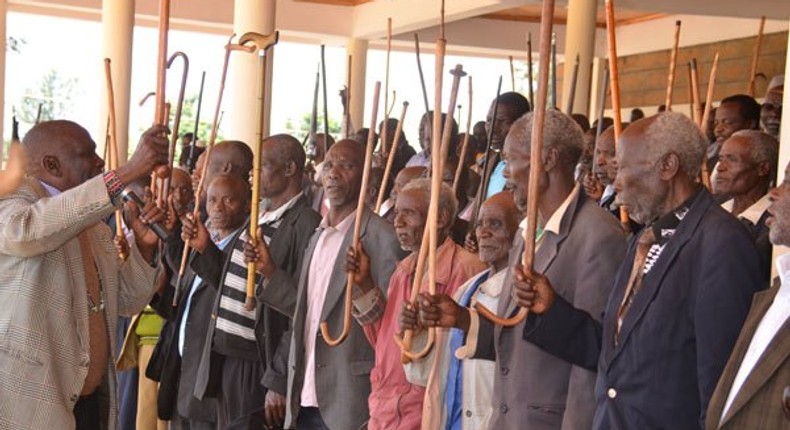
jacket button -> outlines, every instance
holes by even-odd
[[[611,399],[615,399],[617,396],[617,391],[613,388],[609,388],[607,391],[607,396]]]
[[[500,407],[500,411],[503,415],[504,414],[508,412],[508,406],[505,404],[501,404]]]
[[[502,367],[501,370],[502,375],[508,375],[509,373],[509,368],[507,367]]]
[[[467,410],[466,412],[466,416],[471,418],[472,416],[472,412],[471,410]]]
[[[78,401],[79,397],[78,395],[72,395],[70,398],[71,402],[77,403],[76,402]]]

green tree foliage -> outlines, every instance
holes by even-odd
[[[301,141],[305,141],[310,131],[311,118],[312,114],[309,112],[305,112],[300,118],[298,124],[294,124],[295,121],[291,118],[288,118],[286,122],[286,133],[290,134]],[[328,127],[330,135],[337,139],[341,133],[341,123],[331,117],[329,117]],[[323,114],[318,114],[316,132],[319,133],[324,133],[324,127]]]
[[[39,82],[37,88],[26,88],[24,94],[18,105],[17,115],[20,122],[31,126],[37,122],[51,120],[65,117],[74,107],[74,100],[77,95],[78,79],[73,77],[62,77],[56,69],[50,69],[44,73]]]

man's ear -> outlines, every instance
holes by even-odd
[[[227,162],[223,164],[221,169],[220,174],[229,174],[232,172],[233,168],[233,167],[232,163],[228,162]]]
[[[447,229],[449,231],[452,226],[454,219],[450,219],[449,215],[450,215],[448,211],[440,208],[438,212],[437,227],[439,231]]]
[[[543,157],[543,170],[546,172],[553,170],[557,165],[559,161],[559,153],[556,147],[550,147],[545,150]]]
[[[766,161],[765,161],[758,163],[757,169],[759,177],[770,176],[771,174],[771,166],[770,162]]]
[[[670,180],[679,172],[680,168],[680,160],[677,154],[670,152],[663,157],[659,162],[659,175],[662,180]]]
[[[41,161],[41,166],[47,174],[56,177],[61,177],[63,173],[60,162],[58,158],[52,155],[45,155]]]
[[[292,176],[297,173],[296,163],[293,161],[289,161],[285,164],[284,173],[286,177]]]

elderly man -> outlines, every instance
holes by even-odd
[[[767,133],[778,139],[780,132],[782,116],[784,80],[784,76],[777,76],[770,82],[761,107],[760,116],[760,120],[763,130]]]
[[[528,308],[531,313],[523,334],[526,340],[563,359],[598,372],[595,395],[597,404],[593,429],[621,430],[643,428],[697,429],[703,425],[708,401],[744,321],[752,294],[759,289],[761,279],[757,254],[747,232],[738,221],[718,206],[697,180],[707,143],[696,124],[681,114],[666,112],[636,122],[623,133],[617,158],[619,167],[615,184],[619,200],[636,221],[647,226],[631,239],[629,252],[623,261],[607,304],[602,323],[595,320],[596,314],[579,309],[554,292],[549,278],[527,271],[517,275],[516,291],[519,304]]]
[[[141,311],[152,295],[156,270],[152,265],[158,240],[145,223],[164,220],[163,214],[149,205],[139,218],[134,210],[130,222],[134,237],[128,259],[122,262],[118,259],[112,238],[113,233],[102,221],[116,210],[124,185],[150,174],[153,168],[166,165],[168,144],[165,127],[153,127],[144,133],[131,159],[118,169],[101,174],[104,163],[95,153],[96,145],[84,128],[70,121],[48,121],[34,126],[22,141],[28,157],[28,177],[16,192],[0,199],[0,306],[0,330],[3,340],[0,356],[0,428],[71,429],[116,428],[117,408],[114,359],[116,324],[119,315],[131,316]]]
[[[405,369],[410,382],[427,387],[422,412],[422,429],[451,429],[484,430],[488,428],[494,409],[490,400],[493,395],[495,369],[495,361],[486,359],[475,359],[459,360],[454,353],[463,343],[464,333],[456,328],[449,331],[439,331],[435,349],[423,360],[406,364]],[[490,308],[496,308],[500,298],[508,266],[508,257],[521,215],[509,192],[501,192],[491,197],[482,204],[476,228],[476,234],[480,243],[479,258],[488,268],[470,279],[456,290],[452,299],[461,306],[469,306],[473,303],[479,302]],[[421,329],[416,309],[404,306],[401,313],[401,329]]]
[[[728,139],[733,133],[739,130],[750,129],[758,129],[760,124],[760,106],[752,97],[743,94],[739,94],[724,98],[715,112],[713,126],[713,132],[716,140],[708,148],[708,155],[709,171],[713,171],[714,166],[718,160],[719,152],[724,141]]]
[[[754,295],[750,312],[708,406],[706,430],[730,430],[741,429],[764,430],[786,428],[790,427],[790,415],[782,411],[782,403],[787,401],[786,387],[790,378],[790,282],[790,255],[785,254],[776,259],[779,281],[770,289]],[[785,181],[770,193],[771,204],[768,209],[771,242],[776,245],[790,246],[790,165],[785,171]]]
[[[394,221],[395,213],[395,207],[399,193],[408,183],[415,179],[423,176],[426,172],[426,168],[422,166],[414,166],[410,167],[406,167],[399,172],[395,178],[392,188],[390,192],[390,197],[382,204],[379,215],[391,222]]]
[[[371,393],[369,398],[370,420],[367,427],[372,430],[397,429],[420,429],[422,403],[425,391],[423,387],[408,382],[401,361],[401,350],[393,341],[393,336],[399,332],[398,319],[402,307],[409,304],[415,268],[425,229],[431,191],[431,180],[423,178],[410,182],[399,194],[394,225],[401,248],[411,254],[398,264],[390,280],[386,295],[374,283],[369,274],[369,260],[362,249],[358,256],[349,251],[349,270],[355,274],[354,281],[362,293],[355,301],[354,316],[363,328],[367,337],[375,351],[375,365],[371,373]],[[485,268],[478,258],[453,242],[449,235],[457,210],[457,202],[450,187],[443,184],[440,191],[437,225],[439,246],[436,251],[435,280],[437,293],[450,295],[471,277]],[[429,279],[426,273],[421,275],[424,284]]]
[[[492,157],[488,167],[489,171],[483,173],[483,178],[488,177],[487,188],[482,198],[483,200],[505,189],[505,181],[503,174],[505,166],[499,155],[512,124],[519,118],[531,110],[529,101],[519,93],[513,92],[507,92],[502,94],[491,103],[486,119],[486,132],[492,136],[491,145],[493,153],[485,154]],[[496,117],[493,117],[496,105]]]
[[[572,176],[583,146],[581,129],[569,116],[556,111],[548,111],[544,128],[543,160],[535,164],[530,158],[530,137],[533,115],[528,113],[514,123],[506,139],[503,154],[506,161],[505,176],[513,190],[515,204],[523,210],[529,198],[538,198],[540,234],[534,262],[536,270],[544,273],[558,285],[559,294],[594,315],[601,315],[617,268],[625,252],[625,235],[615,219],[586,197]],[[593,392],[595,372],[571,364],[522,339],[525,328],[533,320],[527,320],[508,328],[496,327],[473,310],[460,307],[439,295],[421,301],[421,317],[426,323],[459,328],[467,332],[466,344],[456,354],[463,357],[496,359],[497,369],[494,382],[492,429],[590,429],[594,409]],[[496,308],[499,315],[512,316],[516,311],[516,303],[511,299],[512,270],[505,281],[503,295]],[[528,179],[531,167],[540,168],[541,174],[538,196],[529,196]],[[509,257],[517,269],[523,252],[523,241],[520,236]]]
[[[364,163],[364,147],[354,140],[341,140],[330,148],[324,161],[322,171],[324,193],[330,204],[329,211],[311,236],[299,267],[298,283],[286,277],[273,275],[270,282],[264,282],[259,298],[276,310],[292,318],[292,336],[287,367],[288,371],[285,428],[314,429],[358,429],[368,420],[367,399],[370,393],[370,371],[374,364],[374,352],[359,324],[352,324],[349,334],[343,343],[334,347],[327,346],[318,327],[321,322],[327,322],[334,336],[342,326],[344,317],[344,297],[347,279],[346,266],[346,251],[351,243]],[[369,254],[371,278],[376,286],[386,286],[397,261],[401,255],[392,226],[366,208],[361,221],[360,241]]]
[[[223,174],[234,175],[246,181],[252,168],[252,159],[253,155],[251,149],[244,142],[232,140],[217,142],[212,150],[208,166],[206,170],[203,193],[201,200],[205,199],[205,194],[208,184],[210,184],[215,175]],[[199,183],[203,173],[203,165],[205,161],[207,153],[204,152],[198,157],[195,168],[191,175],[193,189],[197,189]]]
[[[719,193],[733,197],[721,205],[723,208],[743,221],[749,230],[759,253],[765,281],[770,282],[772,246],[768,237],[768,228],[765,222],[768,216],[766,209],[769,203],[767,194],[771,184],[774,180],[778,157],[778,141],[769,134],[756,130],[741,130],[734,133],[722,146],[717,171],[715,189]]]

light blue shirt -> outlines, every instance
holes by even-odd
[[[200,276],[196,275],[190,289],[187,299],[184,313],[179,325],[178,347],[179,355],[183,356],[186,326],[191,308],[191,303],[193,296],[197,289],[198,285],[202,282],[202,278]],[[222,251],[230,242],[235,235],[235,231],[216,243],[216,246]]]
[[[504,160],[500,160],[495,167],[490,176],[488,184],[488,188],[486,194],[486,199],[504,190],[505,189],[506,181],[503,175],[505,164]]]

